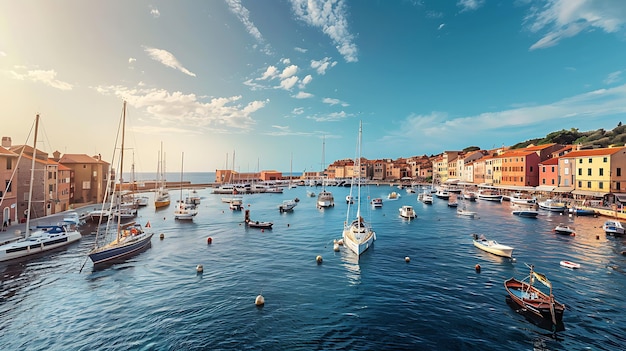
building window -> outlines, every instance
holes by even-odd
[[[606,157],[604,157],[603,160],[604,163],[608,162],[608,158]]]
[[[620,182],[616,182],[616,190],[621,190],[620,186]]]
[[[599,176],[603,176],[603,168],[600,168],[599,171]]]
[[[590,158],[587,160],[589,161],[587,162],[591,164],[592,162],[592,158]]]
[[[579,159],[579,164],[582,164],[583,163],[582,159]]]
[[[599,188],[602,189],[603,189],[603,182],[599,182]]]
[[[564,164],[568,164],[569,162],[569,160],[567,159],[562,160],[564,161]]]
[[[569,179],[564,179],[564,185],[567,186],[569,185]]]
[[[582,188],[582,181],[578,181],[578,188]]]
[[[552,186],[553,185],[555,184],[555,180],[553,178],[551,181]]]
[[[553,165],[551,168],[551,172],[555,172],[555,169]]]
[[[11,170],[12,168],[12,160],[11,158],[7,158],[6,168],[7,170]]]
[[[531,165],[530,170],[530,172],[533,172],[533,169]],[[523,168],[522,166],[522,170],[523,172]]]
[[[569,168],[564,168],[564,174],[567,175],[569,174]]]
[[[10,180],[6,180],[5,183],[5,188],[7,193],[9,193],[13,190],[11,190],[12,182]]]
[[[588,181],[587,184],[587,188],[591,188],[591,181]]]
[[[592,175],[592,169],[590,168],[588,168],[588,173],[587,171],[589,177],[590,176]]]
[[[581,176],[582,176],[582,168],[579,168],[578,171],[578,175]]]
[[[543,184],[547,183],[545,182],[545,178],[542,178],[542,184]]]
[[[544,172],[545,174],[546,170],[545,166],[544,165],[542,168],[542,172]]]
[[[617,177],[621,176],[621,168],[617,168],[616,171],[616,176],[619,176]]]

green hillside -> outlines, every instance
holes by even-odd
[[[550,133],[543,138],[533,139],[518,143],[512,146],[512,149],[517,149],[526,147],[532,144],[537,145],[555,143],[567,145],[574,144],[582,144],[583,147],[600,147],[604,148],[613,145],[626,145],[626,127],[620,122],[615,128],[609,131],[602,129],[592,131],[580,132],[576,127],[569,130],[563,130]]]

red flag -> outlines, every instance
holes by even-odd
[[[151,226],[149,220],[145,226],[146,228],[150,228]]]

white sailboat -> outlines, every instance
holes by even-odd
[[[198,213],[197,206],[188,198],[183,201],[183,172],[184,152],[181,157],[181,165],[180,188],[180,198],[177,202],[175,207],[174,214],[175,219],[182,220],[192,220]]]
[[[318,194],[317,201],[317,207],[319,208],[334,207],[334,197],[331,192],[326,190],[326,178],[324,175],[322,178],[322,191]],[[322,164],[322,169],[325,170],[325,136],[323,140]]]
[[[347,247],[359,256],[371,246],[376,239],[376,235],[371,226],[361,215],[361,183],[360,179],[361,173],[361,149],[362,127],[362,123],[360,121],[357,148],[357,158],[355,164],[355,171],[353,174],[350,193],[351,195],[356,182],[357,197],[356,195],[356,215],[354,220],[350,221],[350,214],[352,205],[348,204],[347,214],[342,236],[344,244]]]
[[[26,230],[24,238],[19,239],[0,246],[0,261],[6,261],[24,257],[65,246],[80,239],[82,235],[75,228],[67,223],[57,225],[43,226],[39,226],[32,234],[30,230],[30,220],[32,197],[34,181],[34,174],[36,155],[37,151],[36,146],[39,121],[39,115],[36,115],[30,181],[28,199],[28,205],[26,217]]]
[[[96,240],[95,247],[87,254],[95,265],[124,259],[134,255],[146,249],[150,246],[153,233],[144,230],[140,224],[133,222],[121,225],[121,217],[117,217],[116,224],[113,220],[108,220],[105,233],[113,232],[112,226],[115,224],[115,239],[103,246],[99,246],[100,228],[96,234]],[[120,203],[121,196],[120,192],[123,181],[124,143],[125,131],[126,109],[126,101],[124,101],[122,115],[122,135],[121,139],[119,175],[119,189],[114,192],[118,200],[116,204]],[[146,227],[150,228],[149,221]]]
[[[156,188],[155,199],[154,203],[156,209],[166,207],[170,205],[170,196],[168,191],[165,185],[165,167],[163,157],[163,146],[161,141],[161,148],[159,152],[159,159],[158,164]]]

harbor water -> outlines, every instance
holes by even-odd
[[[273,230],[245,228],[242,212],[232,212],[211,189],[200,189],[201,205],[193,222],[175,221],[172,213],[180,191],[171,189],[172,206],[156,211],[152,205],[140,209],[137,221],[150,224],[155,233],[150,249],[125,262],[96,270],[86,256],[95,241],[94,225],[82,225],[83,239],[67,248],[25,261],[1,264],[0,321],[0,350],[459,350],[621,350],[626,344],[626,295],[626,238],[606,236],[601,228],[603,218],[569,216],[542,211],[536,219],[512,216],[509,203],[469,202],[466,209],[478,212],[475,219],[460,217],[445,201],[435,198],[433,205],[418,203],[416,194],[383,185],[362,188],[362,215],[372,222],[378,241],[359,258],[342,246],[338,253],[333,250],[333,239],[340,239],[347,208],[345,198],[350,188],[330,187],[335,197],[335,207],[322,210],[316,208],[315,198],[306,196],[307,187],[287,189],[281,194],[244,195],[244,205],[253,220],[274,222]],[[556,299],[567,306],[563,319],[565,330],[555,334],[535,326],[506,304],[503,282],[510,277],[524,278],[528,273],[527,263],[551,279]],[[501,258],[473,247],[472,233],[483,234],[513,248],[515,260]],[[552,229],[561,222],[576,227],[576,236],[556,235]],[[410,221],[398,217],[401,205],[413,205],[418,217]],[[285,199],[300,199],[293,212],[280,213],[277,206]],[[384,198],[383,208],[373,210],[366,202],[375,196]],[[580,263],[581,269],[573,270],[559,266],[561,259]],[[266,305],[257,308],[254,298],[263,294]],[[386,200],[392,190],[402,194],[398,200]],[[204,273],[196,273],[196,265],[203,265]],[[315,261],[318,255],[323,257],[321,265]]]

